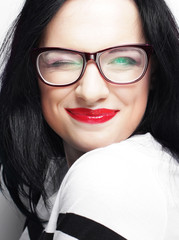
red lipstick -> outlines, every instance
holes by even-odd
[[[98,124],[106,122],[113,118],[119,111],[120,110],[104,109],[106,108],[96,109],[80,108],[66,108],[67,113],[74,119],[78,121],[90,124]]]

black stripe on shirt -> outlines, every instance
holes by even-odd
[[[126,240],[125,238],[110,229],[103,225],[85,217],[81,216],[71,213],[67,213],[65,214],[59,214],[58,220],[57,223],[57,230],[59,230],[67,234],[80,240]]]

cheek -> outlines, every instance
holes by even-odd
[[[128,125],[128,126],[136,128],[137,126],[140,122],[141,121],[146,109],[148,98],[149,91],[150,87],[150,76],[148,73],[142,80],[134,84],[126,86],[123,87],[123,86],[116,89],[115,94],[118,98],[119,102],[120,101],[123,114],[125,114],[125,118],[129,124]]]
[[[39,85],[41,96],[41,101],[42,111],[45,119],[50,126],[56,131],[56,128],[57,122],[59,123],[64,114],[63,113],[63,107],[62,107],[65,103],[65,99],[66,99],[71,89],[67,88],[52,87],[44,84],[39,81]],[[61,115],[60,113],[61,111]]]
[[[70,93],[71,93],[72,89],[72,87],[56,87],[47,85],[43,83],[39,80],[39,87],[41,96],[42,110],[45,111],[52,111],[56,105],[63,104],[63,103],[67,98]]]
[[[48,116],[49,113],[49,116],[51,112],[55,110],[54,109],[58,101],[59,102],[61,100],[57,94],[57,93],[53,87],[40,84],[38,85],[40,86],[41,100],[42,110],[45,116]]]
[[[138,83],[130,86],[125,87],[121,87],[118,89],[116,89],[115,94],[120,101],[121,101],[123,106],[129,106],[129,107],[137,104],[139,107],[145,105],[148,98],[149,88],[148,84],[142,84]]]
[[[148,99],[149,92],[150,88],[150,76],[147,76],[139,82],[138,88],[135,89],[137,90],[133,93],[133,97],[131,99],[131,103],[133,107],[131,111],[133,116],[135,120],[136,118],[136,125],[139,125],[143,117],[146,110]]]

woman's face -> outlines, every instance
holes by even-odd
[[[53,130],[62,137],[68,149],[71,149],[77,152],[85,152],[96,148],[105,146],[128,138],[134,131],[140,123],[145,111],[148,97],[150,78],[150,65],[143,79],[138,82],[128,85],[115,85],[105,81],[99,72],[94,62],[89,60],[85,73],[79,81],[72,85],[64,87],[55,87],[49,86],[39,80],[39,85],[41,93],[41,98],[43,113],[46,120]],[[134,2],[130,0],[72,0],[68,0],[58,12],[46,28],[41,42],[40,47],[56,47],[67,48],[85,52],[94,52],[111,47],[126,44],[132,44],[147,43],[143,33],[139,14]],[[91,121],[85,120],[89,109],[106,109],[114,110],[115,114],[112,118],[102,121]],[[74,112],[75,118],[65,110],[69,108],[72,109],[83,108],[83,111],[79,113]],[[93,113],[94,115],[103,114],[102,110],[98,112]],[[85,115],[78,118],[79,114]]]

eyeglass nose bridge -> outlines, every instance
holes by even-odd
[[[106,77],[103,72],[100,65],[99,60],[99,58],[101,54],[100,55],[97,51],[96,53],[83,53],[84,64],[83,67],[80,77],[79,76],[78,80],[81,79],[84,74],[85,73],[88,62],[91,61],[95,64],[98,71],[102,78],[107,81],[113,83],[112,81],[111,81],[107,78]]]
[[[98,59],[99,57],[97,53],[85,53],[83,54],[84,64],[83,68],[80,78],[83,76],[87,66],[88,62],[91,61],[95,64],[101,76],[105,79],[106,79],[103,73],[102,72],[98,61],[100,60]]]
[[[96,55],[98,54],[94,53],[85,53],[85,59],[87,63],[89,61],[92,60],[96,62]]]

